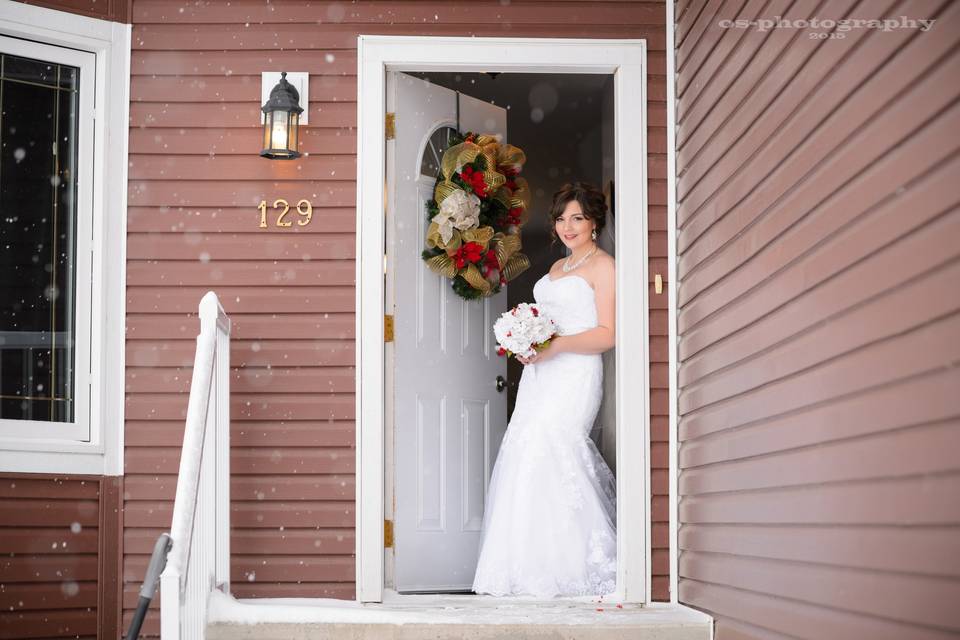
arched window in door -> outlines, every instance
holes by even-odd
[[[420,174],[434,178],[438,176],[444,152],[448,149],[451,144],[451,140],[457,132],[455,128],[444,125],[434,130],[426,142],[421,158],[420,167]]]

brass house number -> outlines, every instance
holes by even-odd
[[[272,209],[280,211],[275,222],[275,226],[280,227],[291,227],[293,224],[293,220],[283,220],[290,210],[290,204],[284,199],[278,199],[273,202]],[[296,211],[301,216],[297,221],[297,226],[304,226],[310,222],[312,218],[312,204],[307,199],[302,199],[296,203]],[[267,228],[267,200],[262,200],[258,207],[260,214],[260,219],[259,228]]]

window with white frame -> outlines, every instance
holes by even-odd
[[[0,435],[90,441],[89,333],[90,307],[91,170],[92,106],[94,54],[0,36],[0,255]]]
[[[123,457],[125,232],[130,44],[130,26],[6,0],[0,0],[0,472],[122,474]]]

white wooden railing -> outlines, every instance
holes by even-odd
[[[230,550],[229,395],[229,376],[230,322],[214,292],[205,293],[199,305],[200,329],[197,342],[171,528],[172,546],[160,580],[161,598],[161,640],[191,640],[204,638],[208,599],[214,587],[229,593]]]

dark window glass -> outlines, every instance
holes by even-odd
[[[58,86],[58,72],[60,65],[53,63],[4,54],[4,78],[23,82],[43,84],[54,88]]]
[[[75,255],[76,251],[77,188],[76,184],[79,68],[0,53],[0,418],[68,422],[74,422]]]
[[[431,135],[426,145],[421,158],[421,164],[420,171],[421,175],[428,176],[434,178],[439,175],[441,162],[444,153],[450,145],[450,141],[452,137],[457,131],[453,128],[446,125],[435,130]]]

